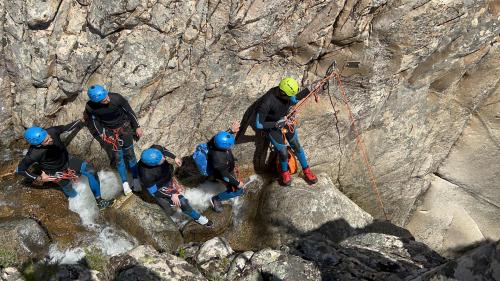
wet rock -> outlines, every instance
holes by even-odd
[[[124,202],[120,206],[111,208],[106,210],[105,215],[108,221],[116,225],[138,239],[142,243],[148,244],[160,251],[174,252],[183,242],[182,236],[176,225],[169,216],[167,216],[160,206],[142,201],[139,197],[132,195]]]
[[[53,242],[57,242],[63,248],[79,240],[87,231],[82,224],[79,215],[69,210],[68,204],[68,200],[61,191],[53,189],[38,189],[24,186],[16,181],[3,182],[2,190],[0,192],[0,202],[3,202],[0,207],[0,219],[4,219],[20,217],[29,217],[34,219],[42,225],[47,232]]]
[[[0,222],[0,231],[2,234],[0,237],[0,249],[3,254],[2,260],[6,258],[5,256],[10,253],[14,254],[19,264],[30,259],[41,258],[47,253],[50,240],[45,231],[37,222],[31,219],[14,219]],[[2,266],[10,266],[5,264]],[[7,263],[10,261],[4,261]]]
[[[193,221],[188,222],[182,229],[182,234],[184,241],[189,242],[203,242],[211,239],[224,233],[227,228],[228,228],[232,221],[232,209],[230,205],[223,205],[224,209],[222,213],[217,213],[210,209],[204,212],[203,214],[214,223],[213,228],[208,228],[197,223]]]
[[[411,281],[442,281],[489,280],[500,280],[500,242],[487,242],[459,258],[453,261],[451,261]]]
[[[115,265],[113,269],[116,273],[115,280],[184,280],[191,281],[206,280],[196,268],[178,257],[165,253],[160,254],[150,246],[139,246],[126,254],[115,257],[112,258],[111,263]]]

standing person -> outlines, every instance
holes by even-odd
[[[31,180],[41,182],[54,182],[59,186],[67,197],[72,197],[76,196],[76,192],[73,187],[72,183],[77,180],[80,175],[87,176],[90,188],[96,200],[98,207],[102,209],[112,205],[115,199],[105,200],[101,198],[101,193],[99,179],[94,167],[81,159],[69,154],[66,147],[59,136],[63,133],[70,131],[81,125],[79,120],[64,126],[56,126],[45,129],[38,127],[31,127],[25,131],[24,137],[30,145],[27,153],[16,168],[16,173],[21,175]],[[38,175],[28,172],[28,170],[34,163],[38,163],[42,174]]]
[[[243,194],[244,183],[238,179],[236,168],[236,159],[232,153],[231,148],[234,146],[235,140],[234,134],[238,132],[240,126],[240,122],[233,122],[229,131],[220,131],[207,143],[208,147],[208,153],[207,157],[208,165],[211,167],[213,175],[216,179],[223,182],[226,186],[226,191],[222,192],[211,198],[211,202],[213,209],[217,212],[223,212],[222,202],[241,195]]]
[[[286,117],[291,107],[296,104],[300,100],[308,95],[310,91],[307,87],[299,92],[299,84],[294,78],[286,77],[280,81],[279,85],[270,89],[264,96],[256,111],[256,128],[264,130],[271,142],[278,152],[280,165],[281,183],[286,186],[291,185],[292,180],[291,175],[288,169],[288,154],[287,147],[284,137],[286,139],[295,153],[302,167],[305,180],[308,184],[313,184],[317,182],[317,178],[310,168],[308,164],[304,150],[299,142],[298,131],[296,127],[291,130],[287,130],[284,134],[282,130],[286,124]],[[311,89],[315,87],[311,86]]]
[[[139,125],[138,120],[129,103],[124,97],[117,93],[108,92],[102,85],[92,85],[87,92],[90,99],[87,103],[85,109],[85,116],[89,118],[88,122],[93,126],[92,131],[94,136],[99,135],[100,139],[99,142],[107,152],[111,148],[114,153],[114,157],[109,160],[115,163],[122,182],[124,195],[129,195],[132,191],[128,182],[127,167],[131,171],[133,179],[133,187],[135,191],[140,191],[140,183],[137,170],[137,161],[135,156],[133,143],[134,139],[139,139],[143,133]],[[108,156],[112,155],[108,152]]]
[[[188,216],[201,225],[208,227],[213,227],[213,222],[192,208],[189,203],[187,198],[182,195],[183,188],[173,177],[173,168],[171,164],[166,161],[166,157],[173,159],[178,166],[182,166],[182,161],[165,148],[159,145],[152,145],[151,147],[143,151],[138,166],[138,170],[142,183],[149,193],[166,212],[172,207],[178,206],[184,214]]]

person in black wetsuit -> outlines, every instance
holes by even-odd
[[[90,101],[87,102],[84,115],[88,122],[86,123],[93,127],[88,129],[104,148],[110,158],[112,164],[116,165],[119,174],[122,181],[123,189],[125,195],[129,195],[132,191],[128,182],[127,166],[131,172],[134,180],[133,187],[135,191],[140,191],[140,183],[137,170],[137,162],[134,151],[133,140],[141,137],[143,133],[139,125],[138,120],[129,103],[124,97],[117,93],[108,92],[105,88],[100,85],[92,85],[87,91]]]
[[[223,212],[222,202],[241,195],[243,194],[244,183],[237,178],[236,171],[236,159],[232,153],[231,149],[236,141],[234,136],[238,131],[240,126],[239,122],[234,122],[228,132],[226,131],[222,131],[218,133],[207,143],[208,149],[207,161],[212,171],[214,178],[223,182],[226,186],[226,191],[222,192],[211,198],[211,202],[213,209],[217,212]]]
[[[141,159],[138,164],[138,170],[141,181],[143,185],[147,190],[155,199],[160,206],[168,213],[169,209],[175,206],[180,207],[183,213],[191,218],[198,223],[207,227],[212,227],[214,223],[192,208],[189,203],[187,198],[182,195],[183,188],[173,177],[173,166],[167,162],[165,157],[173,159],[178,166],[182,166],[182,161],[165,148],[159,145],[152,145],[151,147],[143,151],[141,155]]]
[[[38,127],[31,127],[25,131],[24,136],[30,145],[27,153],[16,168],[16,173],[21,175],[33,181],[44,182],[53,182],[59,185],[66,196],[70,198],[76,196],[76,192],[73,187],[72,180],[77,180],[77,176],[83,175],[87,177],[98,206],[101,210],[113,204],[114,200],[105,200],[101,198],[100,184],[98,176],[93,166],[79,158],[69,154],[65,146],[60,137],[62,133],[70,131],[83,124],[78,120],[67,125],[52,127],[45,129]],[[38,163],[41,173],[40,175],[36,175],[27,171],[34,163]]]
[[[281,80],[278,87],[271,88],[264,96],[256,110],[256,128],[261,129],[266,133],[271,142],[278,152],[280,165],[281,183],[287,186],[291,185],[292,180],[291,175],[288,169],[288,153],[282,130],[286,124],[286,117],[292,106],[309,94],[310,90],[307,88],[299,92],[299,87],[298,83],[295,79],[288,77]],[[302,167],[305,179],[309,184],[313,184],[317,182],[317,178],[311,170],[308,164],[304,150],[300,144],[299,141],[297,128],[293,128],[293,132],[286,130],[285,136],[292,149],[293,149]],[[310,89],[314,88],[313,84]]]

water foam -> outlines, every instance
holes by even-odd
[[[95,220],[99,214],[99,210],[96,204],[95,199],[89,187],[87,177],[80,177],[79,182],[73,184],[73,188],[76,190],[77,194],[74,198],[69,198],[69,209],[79,215],[82,221],[85,226],[91,227],[95,226]]]

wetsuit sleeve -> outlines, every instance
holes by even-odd
[[[257,129],[270,129],[275,127],[275,122],[265,122],[267,116],[270,109],[270,104],[266,101],[268,100],[264,100],[257,108],[256,113],[256,123],[255,125]]]
[[[310,92],[311,91],[307,88],[305,88],[301,91],[295,96],[297,100],[300,100],[306,97]]]
[[[65,125],[56,126],[52,127],[57,134],[61,134],[70,131],[83,125],[84,124],[80,121],[82,120],[77,120]]]
[[[94,115],[92,109],[88,106],[86,106],[85,112],[87,117],[89,118],[88,122],[90,126],[93,126],[93,130],[92,128],[91,132],[96,132],[99,136],[103,134],[104,134],[104,128],[97,117]]]
[[[15,173],[23,176],[26,178],[31,180],[35,180],[39,175],[37,175],[30,173],[27,171],[34,163],[39,162],[35,159],[31,158],[29,154],[27,154],[20,162],[17,167]]]
[[[135,114],[130,105],[128,101],[122,96],[118,94],[116,95],[117,97],[118,105],[122,108],[127,115],[131,124],[131,125],[134,130],[140,127],[138,121],[136,114]]]
[[[161,151],[164,156],[167,157],[172,158],[170,159],[175,159],[176,157],[176,155],[171,152],[166,148],[162,146],[158,145],[152,145],[151,148],[155,148]]]

